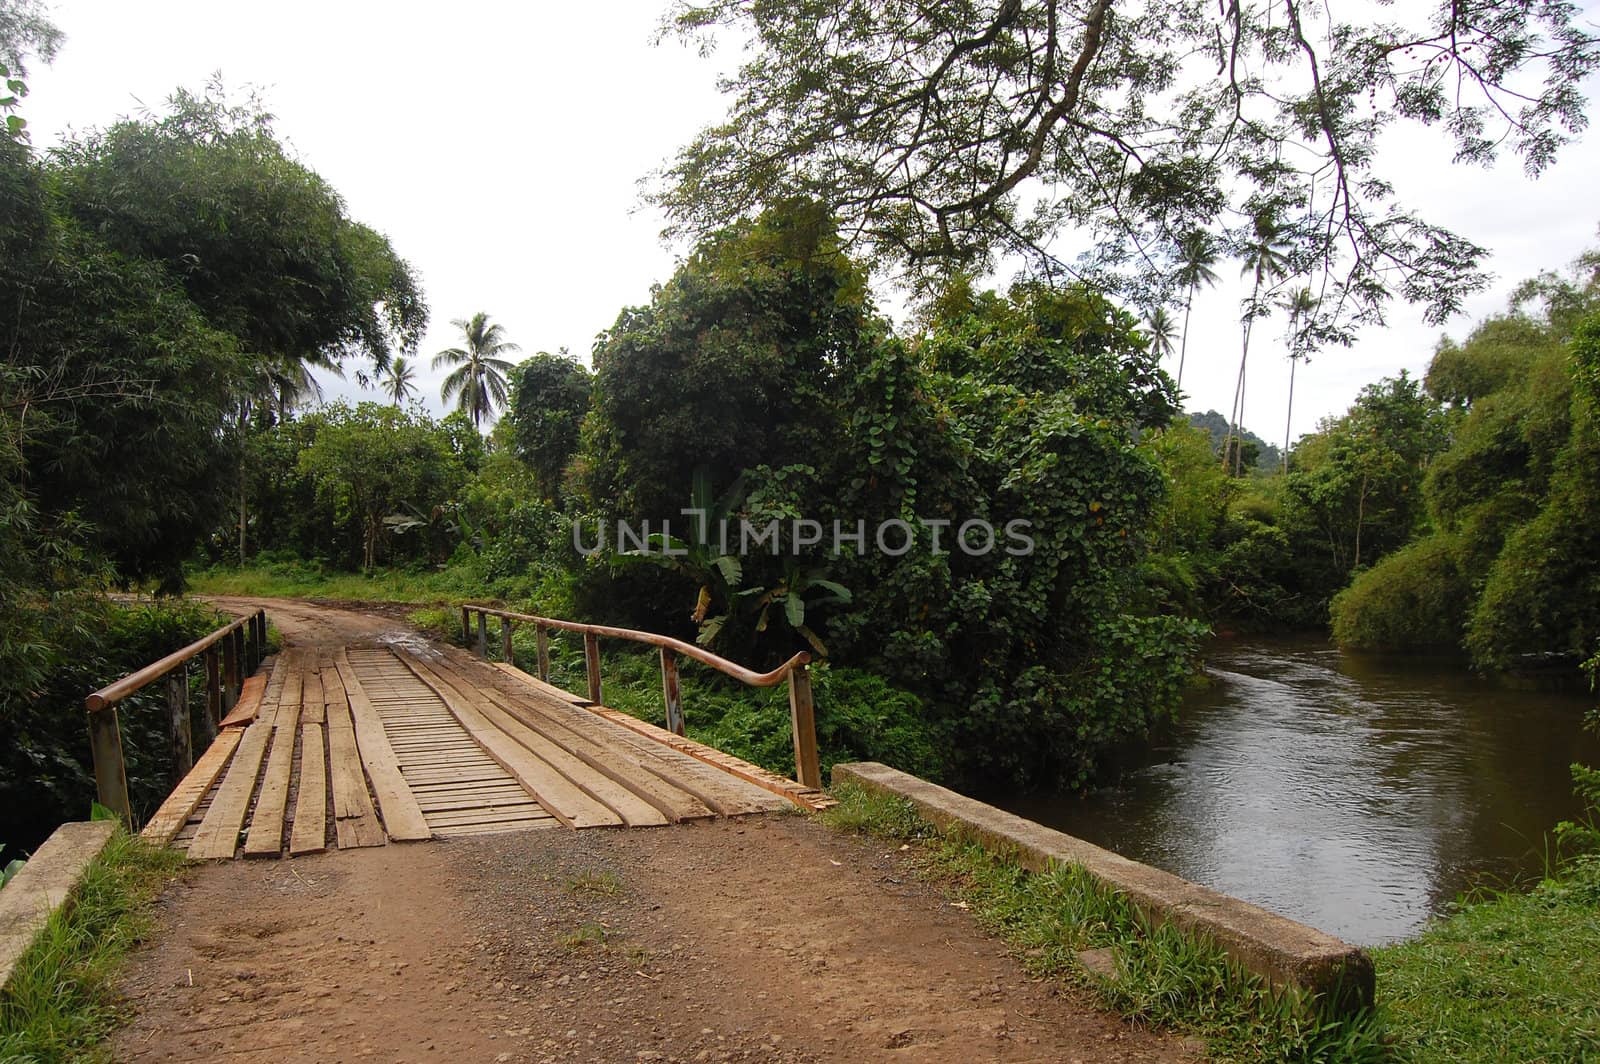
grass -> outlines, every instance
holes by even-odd
[[[586,871],[570,878],[566,884],[567,893],[612,897],[619,896],[623,891],[623,885],[620,877],[613,871]]]
[[[1528,893],[1504,893],[1459,905],[1453,914],[1429,927],[1418,939],[1374,951],[1381,998],[1401,1059],[1432,1062],[1600,1061],[1600,857],[1572,863]]]
[[[1164,924],[1154,925],[1123,898],[1074,865],[1036,874],[956,833],[945,833],[923,821],[909,801],[843,786],[833,791],[841,804],[819,816],[835,829],[902,841],[923,873],[952,891],[984,927],[1007,942],[1031,974],[1056,977],[1096,992],[1107,1004],[1135,1021],[1204,1038],[1211,1059],[1239,1061],[1375,1061],[1389,1058],[1379,1018],[1370,1013],[1342,1020],[1322,1015],[1297,994],[1273,989],[1264,980],[1235,966],[1216,946]],[[1080,952],[1106,949],[1115,962],[1115,977],[1099,976],[1079,959]]]
[[[379,569],[367,574],[324,569],[314,563],[298,562],[291,564],[263,564],[243,568],[217,567],[188,573],[190,590],[197,594],[233,596],[311,598],[338,600],[428,604],[457,603],[486,594],[474,576],[462,569],[431,570]]]
[[[55,913],[22,959],[0,998],[0,1060],[9,1063],[94,1059],[97,1045],[119,1024],[125,1007],[115,997],[114,978],[122,956],[150,930],[149,903],[183,865],[182,855],[119,832],[89,867],[70,904]]]

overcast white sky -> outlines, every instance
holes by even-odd
[[[66,127],[94,127],[164,100],[177,85],[199,88],[215,70],[232,86],[257,85],[294,152],[343,194],[353,217],[384,232],[419,272],[433,316],[421,353],[424,398],[437,411],[439,374],[425,369],[433,353],[456,342],[450,320],[486,310],[527,353],[566,346],[586,359],[594,336],[674,269],[675,252],[659,242],[660,218],[638,204],[637,181],[725,109],[714,80],[739,54],[728,49],[707,60],[677,43],[650,44],[666,0],[609,0],[602,4],[301,2],[56,0],[51,11],[68,39],[52,67],[34,66],[24,109],[36,147],[48,147]],[[1562,266],[1600,239],[1600,131],[1593,131],[1538,182],[1528,182],[1514,159],[1490,171],[1449,166],[1445,142],[1409,128],[1386,148],[1384,171],[1408,204],[1492,250],[1497,284],[1447,329],[1460,337],[1475,319],[1500,308],[1513,283],[1543,268]],[[1353,349],[1324,351],[1298,371],[1294,434],[1310,431],[1322,416],[1342,412],[1364,384],[1404,368],[1421,373],[1440,332],[1400,305],[1388,330],[1368,332]],[[1223,266],[1226,284],[1196,302],[1184,385],[1190,409],[1230,409],[1239,354],[1237,269]],[[1246,424],[1271,441],[1282,441],[1288,371],[1275,324],[1259,326],[1251,357]]]

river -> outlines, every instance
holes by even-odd
[[[1177,724],[1163,728],[1116,782],[1085,796],[1026,797],[1001,802],[1014,812],[1366,946],[1409,937],[1467,888],[1536,876],[1545,866],[1545,834],[1557,821],[1577,813],[1567,768],[1574,759],[1600,765],[1600,741],[1579,729],[1587,694],[1512,690],[1468,673],[1458,664],[1343,654],[1323,637],[1218,640],[1207,655],[1210,686],[1187,697]]]

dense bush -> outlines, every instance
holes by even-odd
[[[1171,387],[1125,313],[1089,290],[1021,286],[1006,296],[955,288],[940,301],[915,344],[899,342],[866,302],[864,275],[844,256],[825,216],[802,209],[734,227],[703,246],[647,306],[626,311],[596,348],[594,399],[576,466],[589,508],[609,522],[673,519],[682,556],[600,577],[610,602],[638,602],[637,623],[661,623],[663,604],[672,623],[739,659],[772,664],[800,647],[827,648],[837,667],[871,671],[919,704],[924,734],[948,737],[960,771],[983,779],[1080,785],[1106,746],[1138,734],[1173,708],[1200,629],[1185,621],[1147,618],[1141,561],[1149,555],[1151,518],[1166,492],[1162,476],[1133,441],[1174,414]],[[679,509],[733,488],[720,510],[760,528],[779,521],[778,550],[719,559],[720,545],[695,541]],[[1000,542],[985,554],[957,549],[959,525],[974,518],[995,527]],[[904,521],[914,546],[893,557],[872,547],[873,532],[889,521]],[[868,530],[866,549],[833,549],[833,523]],[[1024,521],[1034,549],[1008,551],[1005,527]],[[802,543],[791,521],[817,521],[823,542]]]
[[[33,847],[63,820],[87,818],[95,793],[83,699],[92,691],[167,654],[224,622],[213,610],[193,603],[177,602],[123,606],[91,593],[79,593],[33,603],[40,626],[32,633],[45,652],[28,675],[7,674],[0,678],[0,840],[24,848]],[[137,819],[150,815],[170,790],[173,782],[163,685],[154,685],[118,704],[131,801]],[[199,683],[197,669],[190,678]]]

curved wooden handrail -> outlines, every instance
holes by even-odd
[[[812,655],[801,651],[769,673],[758,673],[705,650],[697,646],[672,637],[636,630],[568,621],[518,613],[476,604],[463,604],[464,610],[524,623],[611,638],[617,638],[669,649],[684,656],[689,657],[751,686],[770,687],[783,682],[792,670],[811,661]]]
[[[216,630],[167,656],[88,695],[85,702],[88,711],[93,712],[101,710],[116,703],[166,675],[179,666],[196,657],[238,629],[265,615],[265,611],[258,609]]]

